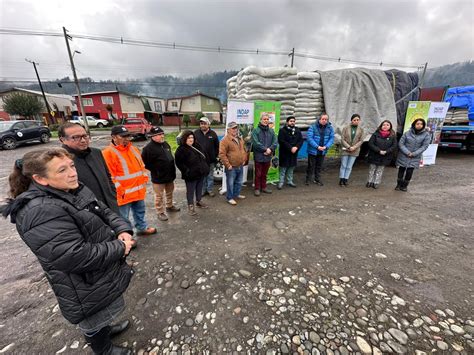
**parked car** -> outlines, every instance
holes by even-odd
[[[95,117],[91,116],[86,116],[88,125],[90,128],[94,127],[98,128],[102,128],[108,126],[109,126],[109,121],[104,119],[99,119]],[[74,116],[71,122],[79,124],[84,127],[84,122],[82,117],[80,116]]]
[[[51,133],[48,127],[44,126],[42,122],[27,120],[20,120],[16,121],[6,121],[0,122],[0,144],[3,149],[10,150],[15,148],[21,144],[32,141],[39,141],[42,143],[46,143],[50,141]]]
[[[128,129],[133,137],[136,138],[141,137],[139,138],[147,139],[147,135],[152,127],[152,126],[146,119],[142,118],[129,118],[124,121],[123,125]]]

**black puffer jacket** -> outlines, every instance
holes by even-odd
[[[397,144],[396,136],[395,135],[384,138],[381,135],[379,129],[374,133],[373,133],[368,143],[369,150],[368,157],[368,162],[375,165],[384,166],[390,165],[396,152]],[[386,151],[386,155],[381,155],[379,152],[383,150]]]
[[[122,232],[131,232],[129,224],[98,200],[88,188],[82,185],[72,193],[68,193],[32,183],[29,190],[20,195],[1,211],[6,218],[10,214],[12,223],[16,223],[18,232],[23,240],[37,257],[56,296],[63,316],[71,323],[76,324],[106,307],[119,297],[127,288],[133,272],[124,259],[125,245],[116,236]]]
[[[207,162],[207,157],[198,143],[195,142],[192,148],[186,144],[183,144],[178,147],[175,154],[176,164],[180,171],[182,175],[182,179],[189,181],[198,180],[205,176],[209,175],[210,168]]]

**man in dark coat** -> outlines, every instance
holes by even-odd
[[[153,185],[153,189],[155,193],[155,206],[160,220],[165,221],[169,219],[165,211],[165,204],[167,212],[176,212],[181,209],[173,205],[174,180],[176,179],[176,170],[174,158],[170,146],[165,140],[165,135],[163,130],[159,127],[153,127],[150,131],[151,142],[144,147],[141,155],[146,168],[150,171]]]
[[[119,214],[116,190],[111,178],[110,174],[100,149],[90,147],[90,138],[83,127],[78,124],[68,122],[60,126],[58,130],[59,141],[63,144],[63,148],[74,155],[74,162],[78,174],[79,180],[93,192],[97,199],[103,202],[114,212]]]
[[[219,153],[219,140],[217,135],[215,131],[210,128],[210,120],[204,116],[200,118],[200,128],[194,131],[194,136],[197,141],[203,149],[207,156],[207,161],[210,167],[210,171],[208,175],[205,179],[203,185],[203,196],[208,194],[211,198],[215,196],[215,194],[212,190],[214,185],[214,171],[217,160]]]
[[[293,173],[297,163],[297,158],[298,152],[303,143],[303,138],[300,129],[295,126],[296,120],[294,116],[289,116],[286,120],[286,125],[279,130],[278,138],[279,148],[279,165],[280,173],[279,182],[276,188],[281,189],[283,186],[286,178],[288,186],[293,187],[297,187],[293,180]]]

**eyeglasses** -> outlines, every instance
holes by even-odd
[[[69,139],[75,142],[79,142],[84,139],[85,141],[86,139],[86,141],[90,139],[89,135],[85,134],[86,135],[79,135],[66,137]]]

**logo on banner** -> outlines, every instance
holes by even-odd
[[[249,118],[250,109],[237,109],[237,119],[238,121],[243,120],[245,120]]]

